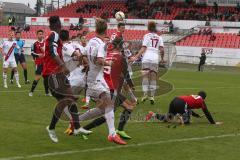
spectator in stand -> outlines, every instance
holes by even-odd
[[[212,33],[210,37],[210,41],[215,41],[216,39],[216,37],[214,33]]]
[[[169,32],[172,33],[174,32],[174,26],[171,20],[169,23]]]
[[[238,14],[240,11],[240,3],[238,2],[236,8]]]
[[[8,21],[9,26],[12,26],[12,18],[10,17],[9,16]]]
[[[12,18],[12,25],[15,26],[15,22],[16,20],[14,16]]]
[[[214,2],[214,8],[213,6],[214,10],[215,16],[218,12],[218,6],[217,2]]]

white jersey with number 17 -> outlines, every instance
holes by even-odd
[[[160,47],[164,47],[163,41],[162,37],[155,33],[149,33],[145,35],[143,39],[143,44],[141,45],[146,47],[146,51],[143,55],[142,62],[158,63],[159,61],[159,57]]]

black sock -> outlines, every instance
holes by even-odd
[[[11,79],[9,80],[13,80],[14,75],[14,71],[12,69],[11,74]]]
[[[24,69],[24,75],[25,81],[29,80],[27,78],[27,69]]]
[[[44,83],[45,94],[49,94],[49,88],[48,83],[48,79],[49,78],[45,77],[44,78],[43,84]]]
[[[161,121],[164,121],[166,119],[166,115],[156,114],[156,118]]]
[[[35,89],[38,83],[38,81],[34,80],[32,84],[32,87],[30,92],[34,92]]]
[[[125,109],[122,113],[120,117],[120,120],[118,128],[119,131],[123,131],[125,125],[129,119],[130,116],[132,111],[130,110]]]
[[[73,104],[69,107],[69,110],[71,114],[73,120],[74,128],[75,129],[79,129],[80,128],[79,117],[77,106],[75,103]]]
[[[62,113],[62,110],[60,108],[56,107],[53,114],[51,122],[49,126],[50,131],[51,130],[54,130],[57,123]]]
[[[82,128],[85,128],[83,129],[89,130],[96,127],[101,125],[102,124],[106,122],[106,119],[103,117],[99,117],[101,118],[98,118],[94,120],[90,123]]]

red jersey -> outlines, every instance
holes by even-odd
[[[113,65],[111,67],[109,66],[105,66],[104,69],[104,78],[107,83],[109,87],[109,89],[113,90],[117,90],[119,87],[122,77],[123,77],[122,72],[122,58],[123,58],[120,52],[113,51],[109,51],[107,52],[106,61],[113,61]]]
[[[121,32],[117,31],[117,32],[112,34],[110,40],[113,41],[116,37],[124,39],[123,38],[123,34]]]
[[[36,65],[40,65],[43,64],[43,58],[40,58],[39,55],[44,55],[44,41],[42,42],[37,41],[33,43],[31,50],[31,54],[33,57],[34,61]]]
[[[59,38],[59,34],[53,31],[52,31],[48,37],[47,38],[45,42],[45,53],[43,61],[44,62],[43,65],[44,65],[43,70],[43,76],[45,76],[58,73],[61,72],[61,68],[60,67],[54,59],[55,56],[59,56],[62,60],[63,59],[62,54],[62,49],[63,45],[60,39]]]
[[[191,109],[206,109],[206,107],[204,101],[201,96],[197,95],[191,95],[189,96],[181,96],[177,97],[185,101],[187,104],[190,110]]]

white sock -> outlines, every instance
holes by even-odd
[[[149,90],[149,81],[148,77],[143,77],[142,82],[142,89],[144,93],[144,95],[147,95]]]
[[[86,104],[88,105],[90,101],[90,96],[86,96]]]
[[[4,84],[7,84],[7,73],[4,73],[3,71],[3,80]]]
[[[116,134],[115,126],[114,121],[114,107],[108,107],[106,108],[105,109],[105,118],[108,126],[109,134],[110,135],[115,136]]]
[[[156,80],[151,80],[150,83],[150,91],[151,97],[154,97],[157,87],[156,83],[157,85]]]
[[[17,84],[19,84],[19,76],[18,72],[15,72],[14,74],[16,81]]]

